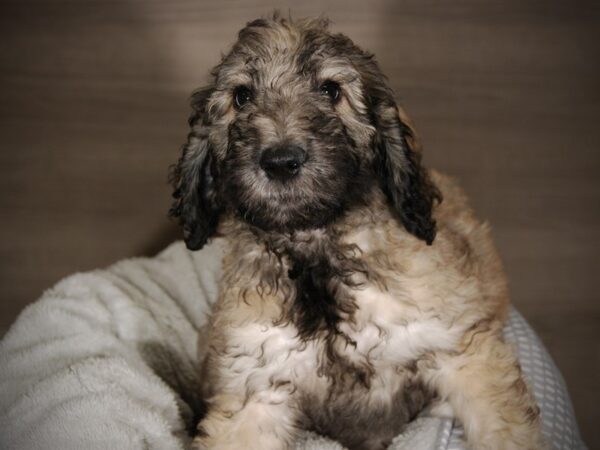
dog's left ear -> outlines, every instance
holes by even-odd
[[[378,89],[371,93],[370,98],[372,117],[376,131],[375,141],[376,153],[376,168],[378,172],[382,188],[407,231],[431,245],[436,235],[436,224],[432,216],[432,212],[434,201],[441,202],[441,194],[430,178],[426,170],[421,164],[421,149],[415,133],[403,111],[398,108],[390,88],[386,86],[378,86]]]
[[[184,232],[184,238],[187,248],[191,250],[197,250],[203,247],[207,241],[215,232],[218,224],[220,212],[220,206],[217,196],[215,168],[213,162],[212,150],[208,138],[210,126],[207,109],[207,103],[213,91],[211,87],[195,91],[191,101],[193,112],[189,120],[190,129],[187,142],[183,147],[181,155],[176,165],[171,168],[170,180],[174,189],[173,196],[174,202],[169,212],[170,216],[178,218]]]

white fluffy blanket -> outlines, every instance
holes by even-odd
[[[198,404],[197,368],[200,356],[198,338],[215,298],[222,250],[218,241],[197,252],[188,252],[181,243],[175,243],[155,258],[142,258],[122,261],[106,269],[70,276],[45,293],[40,300],[26,308],[0,343],[0,448],[20,450],[141,449],[173,450],[188,448],[197,419],[193,413]],[[506,337],[515,342],[525,371],[543,409],[545,435],[555,449],[583,448],[562,379],[541,345],[521,317],[513,312]],[[425,450],[462,448],[460,429],[449,419],[421,417],[409,425],[392,444],[393,449]],[[296,449],[342,449],[340,445],[318,436],[306,433]]]

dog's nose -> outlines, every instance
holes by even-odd
[[[287,146],[283,147],[272,147],[265,150],[262,154],[260,160],[260,166],[266,173],[269,178],[283,180],[291,178],[297,174],[307,158],[306,152],[300,146]]]

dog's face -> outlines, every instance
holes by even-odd
[[[435,235],[435,225],[431,218],[431,206],[438,193],[419,164],[420,155],[410,146],[414,138],[409,127],[401,121],[392,93],[372,56],[356,46],[345,36],[328,32],[324,20],[293,22],[276,17],[252,21],[240,32],[238,41],[213,71],[214,84],[193,94],[194,113],[190,119],[191,131],[173,175],[176,201],[170,213],[181,219],[188,248],[199,249],[215,231],[221,212],[231,211],[247,222],[266,231],[290,232],[295,230],[322,227],[333,221],[354,205],[367,201],[372,189],[383,189],[407,230],[430,243]]]

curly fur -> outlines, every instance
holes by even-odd
[[[508,301],[505,278],[487,228],[474,217],[461,190],[451,180],[423,168],[417,138],[372,55],[360,49],[346,36],[329,32],[324,19],[294,21],[277,16],[253,21],[240,31],[236,44],[213,71],[213,84],[193,94],[189,139],[172,174],[175,201],[170,213],[183,225],[185,242],[192,251],[200,248],[217,232],[228,240],[219,300],[213,314],[203,377],[207,411],[193,445],[199,449],[278,449],[290,447],[299,428],[309,428],[333,437],[351,449],[383,449],[408,421],[432,401],[447,402],[464,425],[471,445],[478,449],[534,449],[540,447],[538,412],[512,353],[502,341],[500,332]],[[260,165],[261,154],[277,146],[301,148],[308,156],[297,175],[285,181],[270,179]],[[336,82],[341,92],[334,102],[321,88],[325,82]],[[248,103],[235,105],[235,94],[241,85],[252,94]]]

